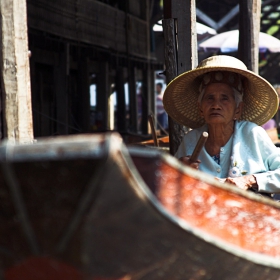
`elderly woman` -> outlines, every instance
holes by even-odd
[[[165,110],[175,121],[192,129],[191,131],[185,134],[175,156],[188,165],[203,171],[245,190],[251,189],[267,193],[275,193],[280,192],[280,150],[274,145],[266,132],[261,126],[275,115],[278,107],[278,96],[274,88],[263,78],[248,70],[241,61],[233,57],[221,55],[208,58],[201,62],[196,69],[184,73],[177,77],[168,85],[163,98]],[[208,138],[196,162],[191,162],[190,157],[201,135],[204,131],[208,132]]]

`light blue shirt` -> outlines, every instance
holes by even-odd
[[[259,192],[280,193],[280,149],[275,146],[264,129],[254,123],[246,121],[236,121],[234,132],[230,139],[225,146],[220,148],[220,165],[209,155],[204,147],[203,148],[198,159],[202,161],[198,169],[202,171],[219,178],[236,177],[251,174],[255,176],[258,184]],[[208,127],[205,125],[200,128],[192,130],[185,135],[175,155],[178,158],[189,155],[191,155],[203,131],[208,132]]]

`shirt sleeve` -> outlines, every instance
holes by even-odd
[[[178,159],[185,156],[189,156],[192,154],[198,140],[200,131],[195,129],[190,131],[186,134],[184,136],[181,143],[178,148],[177,152],[175,153],[175,157],[179,158]]]
[[[256,178],[258,184],[258,188],[260,192],[276,193],[280,193],[280,149],[275,146],[268,135],[260,126],[254,129],[255,150],[261,157],[263,161],[266,171],[254,174],[253,174]]]

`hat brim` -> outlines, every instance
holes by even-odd
[[[232,67],[211,66],[209,67],[197,68],[186,72],[180,75],[171,81],[166,88],[163,98],[163,102],[165,110],[170,116],[174,120],[178,123],[193,129],[200,127],[205,123],[203,118],[199,115],[198,104],[199,86],[201,82],[200,76],[208,72],[217,71],[228,71],[240,74],[244,79],[243,111],[240,120],[246,120],[261,125],[265,123],[275,115],[278,109],[279,103],[278,94],[271,84],[260,76],[249,70],[244,70]]]

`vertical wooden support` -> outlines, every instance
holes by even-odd
[[[165,45],[165,56],[166,72],[167,84],[178,75],[184,72],[192,69],[197,66],[197,46],[196,23],[196,11],[195,0],[186,1],[184,0],[164,0],[164,17],[163,26]],[[178,148],[184,134],[185,128],[174,121],[169,116],[169,128],[170,148],[170,152],[173,156]]]
[[[57,107],[56,111],[57,125],[57,134],[62,135],[68,135],[68,102],[67,83],[67,79],[69,75],[69,66],[68,62],[69,58],[69,44],[65,44],[64,52],[61,53],[59,58],[58,65],[55,66],[54,74],[55,90],[55,95]]]
[[[240,9],[239,16],[239,40],[238,57],[244,62],[248,69],[258,74],[259,50],[258,44],[259,42],[260,22],[261,4],[261,0],[239,0]]]
[[[2,102],[4,125],[4,137],[10,140],[21,143],[28,143],[33,141],[33,130],[30,81],[30,74],[27,29],[27,19],[26,0],[0,0],[0,14],[1,18],[0,25],[0,41],[1,45],[0,49],[1,75]]]
[[[154,98],[154,84],[152,84],[153,79],[150,77],[152,77],[152,73],[150,59],[151,54],[150,53],[151,46],[150,45],[150,2],[151,1],[147,0],[145,2],[146,34],[146,55],[147,57],[146,68],[143,72],[143,76],[142,95],[142,124],[141,122],[142,129],[141,129],[143,134],[145,134],[149,133],[149,126],[148,115],[152,112],[154,111],[152,105],[152,98]]]
[[[150,106],[151,102],[150,103],[151,98],[150,89],[149,84],[150,86],[149,79],[150,78],[149,75],[150,75],[149,68],[147,68],[146,71],[143,71],[143,75],[142,92],[142,117],[141,128],[142,134],[148,134],[148,118]]]
[[[137,103],[136,88],[135,69],[134,65],[130,64],[128,69],[129,73],[128,77],[129,87],[129,111],[130,117],[129,119],[130,131],[137,133],[138,117],[138,110]]]
[[[81,54],[80,58],[79,59],[78,70],[79,68],[78,74],[78,78],[79,106],[79,122],[81,129],[82,127],[82,132],[89,132],[90,128],[90,83],[88,65],[88,60],[85,54]],[[81,52],[83,52],[82,49]]]
[[[149,79],[150,84],[149,88],[151,89],[150,95],[151,93],[150,108],[150,113],[147,114],[150,115],[150,114],[154,115],[154,119],[156,120],[156,97],[155,82],[155,72],[153,68],[151,66],[150,69],[150,81]],[[149,121],[149,116],[148,119]],[[157,123],[156,121],[154,122]],[[150,124],[149,127],[150,129]]]
[[[118,131],[123,132],[127,131],[126,130],[126,107],[125,100],[124,81],[124,77],[123,68],[119,67],[117,70],[116,75],[116,82],[117,102],[117,121]]]
[[[196,9],[195,0],[186,1],[184,0],[177,0],[172,2],[172,8],[173,18],[177,18],[177,29],[178,35],[177,33],[178,41],[178,75],[184,72],[192,69],[196,67],[198,58],[197,47],[196,19]]]
[[[99,70],[97,82],[96,93],[97,106],[96,107],[96,117],[98,125],[98,130],[102,131],[106,131],[108,127],[109,120],[108,118],[109,114],[108,105],[108,99],[110,95],[109,71],[109,66],[107,61],[101,61],[99,65]]]

